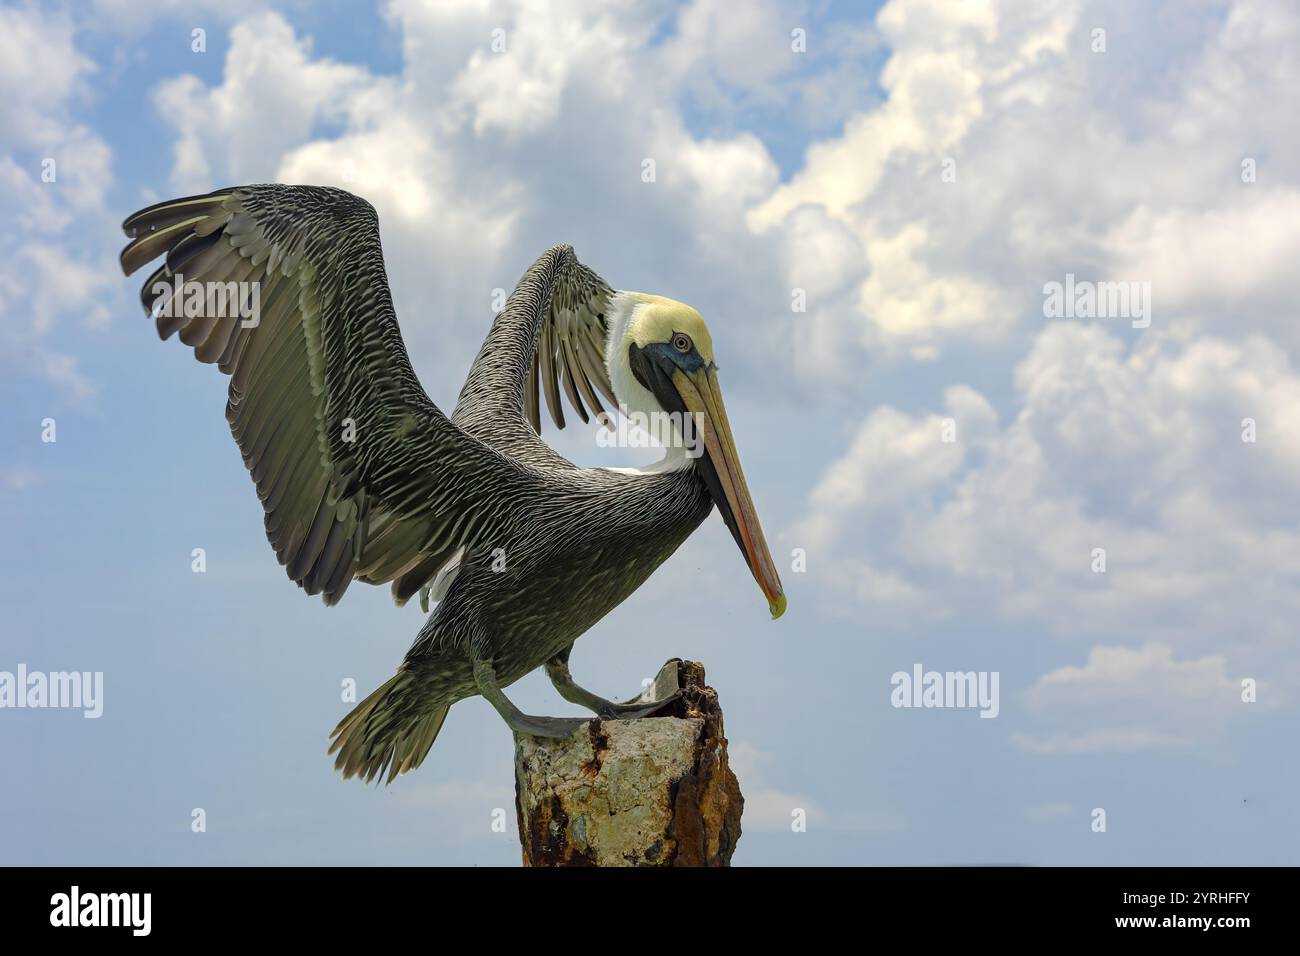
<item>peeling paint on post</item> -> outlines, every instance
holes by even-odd
[[[715,691],[706,686],[702,664],[674,659],[667,662],[639,700],[657,700],[680,688],[682,696],[664,707],[664,714],[635,720],[593,720],[568,739],[558,740],[516,735],[516,804],[523,860],[526,866],[728,866],[739,836],[743,797],[728,762],[722,714]]]

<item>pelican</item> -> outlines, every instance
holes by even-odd
[[[787,601],[745,481],[720,392],[711,338],[699,312],[664,296],[615,291],[563,244],[549,249],[528,268],[492,324],[449,418],[428,398],[409,363],[388,289],[376,212],[367,201],[337,188],[266,184],[231,188],[153,205],[126,218],[121,265],[127,276],[162,254],[166,259],[146,281],[140,298],[164,340],[173,335],[230,377],[226,417],[264,508],[267,537],[291,580],[333,606],[354,580],[390,587],[399,607],[418,593],[424,609],[437,602],[395,675],[347,713],[329,737],[343,777],[392,779],[421,765],[455,701],[484,696],[517,734],[565,738],[586,721],[524,714],[502,689],[542,665],[562,698],[607,718],[633,719],[653,713],[665,703],[614,703],[579,686],[568,669],[572,643],[640,586],[717,506],[776,619]],[[581,420],[605,414],[597,390],[625,415],[640,414],[669,448],[662,464],[643,470],[576,467],[541,440],[540,402],[563,429],[562,390]],[[685,423],[696,423],[700,447],[692,455]]]

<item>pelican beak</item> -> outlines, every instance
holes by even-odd
[[[700,467],[724,520],[741,550],[754,577],[768,601],[772,619],[780,618],[786,608],[786,598],[761,528],[744,476],[734,442],[717,380],[716,367],[711,364],[690,372],[675,368],[670,379],[691,419],[691,425],[698,434],[692,436],[697,443],[702,436],[704,449]]]

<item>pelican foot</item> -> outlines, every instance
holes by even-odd
[[[506,720],[514,733],[537,737],[563,739],[569,738],[578,730],[587,726],[591,720],[583,718],[568,718],[532,716],[520,713],[516,718]]]
[[[568,666],[571,647],[566,649],[546,663],[546,671],[557,691],[563,699],[588,709],[603,719],[637,719],[652,716],[666,706],[678,700],[683,695],[680,689],[656,701],[645,701],[637,699],[621,703],[611,701],[580,686],[573,679]]]
[[[632,701],[624,703],[617,703],[606,701],[602,707],[597,711],[599,716],[606,719],[634,720],[649,717],[654,715],[667,706],[679,700],[683,695],[680,689],[671,694],[656,701],[646,702]]]
[[[590,721],[578,718],[537,717],[523,713],[505,696],[500,687],[491,661],[480,659],[474,662],[474,677],[482,696],[490,702],[514,733],[547,738],[567,738],[580,728],[585,727]]]

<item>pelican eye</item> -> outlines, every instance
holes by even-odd
[[[671,340],[671,345],[679,352],[685,354],[690,352],[693,347],[692,341],[687,334],[680,332],[675,332]]]

